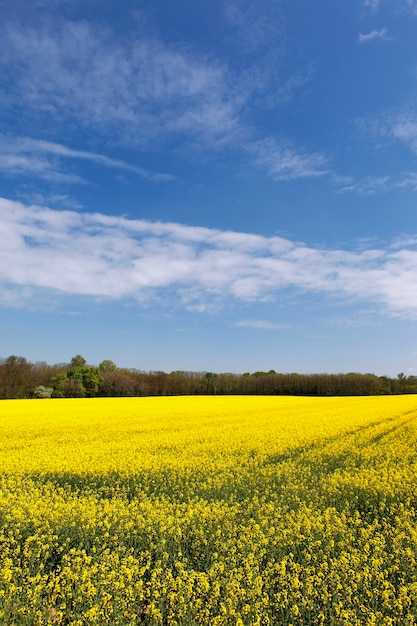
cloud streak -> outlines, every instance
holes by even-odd
[[[8,25],[1,29],[0,66],[6,75],[10,74],[7,92],[3,92],[3,104],[20,110],[26,116],[34,112],[37,118],[49,122],[60,122],[64,119],[76,119],[77,123],[96,132],[112,130],[117,140],[146,146],[156,139],[178,135],[185,132],[198,137],[218,138],[234,131],[239,103],[231,97],[230,79],[225,68],[163,43],[137,32],[136,37],[120,41],[109,31],[89,23],[52,20],[46,20],[42,27]]]
[[[388,128],[384,131],[389,135],[394,139],[405,143],[413,152],[417,154],[417,121],[416,111],[399,114],[396,118],[388,120],[387,124]]]
[[[309,178],[322,176],[330,172],[324,168],[327,163],[327,158],[323,155],[316,153],[309,153],[302,150],[298,150],[292,146],[286,145],[284,141],[282,146],[278,144],[275,140],[267,139],[248,145],[247,149],[252,153],[255,163],[266,169],[273,180],[291,180],[303,178]]]
[[[239,321],[234,325],[237,327],[246,327],[263,330],[282,330],[290,328],[289,324],[283,323],[279,323],[273,322],[266,320],[261,320],[247,319]]]
[[[59,211],[3,199],[0,203],[2,234],[0,245],[0,281],[8,302],[18,302],[17,292],[23,298],[30,291],[32,302],[41,292],[58,303],[60,296],[78,296],[114,300],[135,300],[149,305],[166,303],[171,307],[173,294],[178,305],[193,310],[209,310],[229,302],[272,302],[284,290],[321,293],[338,301],[360,300],[380,306],[387,315],[412,319],[417,319],[417,253],[415,241],[410,240],[385,249],[345,250],[316,248],[282,238],[169,223],[134,220],[98,213],[83,213],[72,211]]]
[[[85,184],[86,182],[83,178],[75,174],[69,174],[61,165],[62,160],[67,159],[89,161],[110,169],[129,172],[145,180],[157,183],[171,181],[176,178],[172,175],[152,171],[115,159],[110,158],[99,154],[81,150],[75,150],[58,143],[42,140],[36,140],[26,137],[12,138],[0,135],[0,169],[3,173],[18,176],[30,176],[53,182],[72,184]]]
[[[11,24],[0,27],[0,69],[9,79],[0,96],[4,110],[19,112],[24,127],[34,134],[34,126],[47,127],[49,137],[54,128],[62,129],[75,125],[84,132],[93,132],[95,136],[112,137],[113,143],[139,147],[143,150],[182,150],[186,153],[228,151],[261,167],[275,180],[291,180],[322,175],[326,157],[289,145],[278,145],[275,139],[266,137],[251,125],[248,112],[255,103],[268,107],[291,99],[295,90],[311,78],[312,68],[283,77],[280,63],[269,58],[265,62],[265,27],[259,26],[253,45],[260,48],[258,63],[248,69],[244,63],[236,67],[226,62],[198,55],[191,50],[168,44],[139,30],[132,38],[119,39],[110,31],[91,23],[48,19],[40,26]],[[15,175],[26,173],[54,182],[83,183],[81,177],[62,170],[57,164],[60,159],[87,160],[107,167],[131,172],[146,180],[159,183],[173,178],[168,174],[154,172],[91,152],[71,149],[59,143],[18,138],[14,146],[3,138],[7,148],[0,160],[0,170]],[[240,29],[255,36],[253,19],[250,27],[240,25]],[[275,85],[272,101],[268,104],[268,99],[272,97],[271,82]]]
[[[369,10],[372,14],[376,14],[378,12],[379,8],[380,1],[378,0],[364,0],[364,7]]]
[[[357,36],[360,44],[368,43],[372,41],[382,40],[383,41],[390,41],[393,39],[388,34],[386,27],[381,28],[383,29],[377,30],[373,30],[365,34],[361,33]]]

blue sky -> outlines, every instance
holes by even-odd
[[[22,355],[33,361],[66,362],[79,352],[92,364],[109,357],[120,366],[149,370],[333,372],[415,373],[417,364],[417,0],[239,0],[202,2],[154,1],[2,0],[0,34],[0,300],[1,356]]]

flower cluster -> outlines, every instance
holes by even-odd
[[[417,397],[412,396],[329,398],[229,396],[1,401],[0,415],[0,624],[30,626],[115,626],[143,624],[151,626],[294,626],[298,625],[381,626],[409,626],[417,624],[416,426],[417,422]]]

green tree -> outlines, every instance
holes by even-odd
[[[77,355],[71,359],[69,367],[65,373],[61,373],[51,379],[51,384],[54,390],[54,396],[61,397],[93,397],[97,396],[100,386],[103,381],[103,377],[99,368],[92,366],[88,366],[85,358],[80,355]]]
[[[61,372],[54,376],[50,379],[50,386],[52,387],[53,391],[53,397],[63,397],[62,387],[65,380],[66,381],[67,380],[67,376],[65,372]]]
[[[210,372],[206,372],[203,377],[201,381],[201,388],[203,393],[214,394],[218,393],[218,374]]]
[[[82,383],[79,379],[72,377],[68,378],[66,373],[61,373],[51,379],[50,383],[53,389],[52,396],[57,398],[68,397],[85,397],[86,391]]]
[[[79,355],[75,355],[71,360],[70,366],[73,367],[82,367],[87,365],[87,361],[86,360],[83,356]]]
[[[63,396],[67,398],[74,398],[85,397],[86,391],[81,381],[76,378],[66,378],[60,386],[60,390]]]
[[[111,360],[106,359],[101,362],[98,367],[101,373],[102,372],[114,372],[117,368],[116,364]]]
[[[68,369],[67,374],[67,379],[76,379],[83,385],[86,397],[93,397],[97,395],[100,386],[103,381],[103,378],[100,371],[97,367],[81,366],[73,366]]]

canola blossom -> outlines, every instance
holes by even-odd
[[[0,409],[0,623],[8,625],[120,626],[128,624],[172,626],[287,626],[291,625],[402,626],[417,624],[417,396],[336,398],[233,396],[1,401]]]

